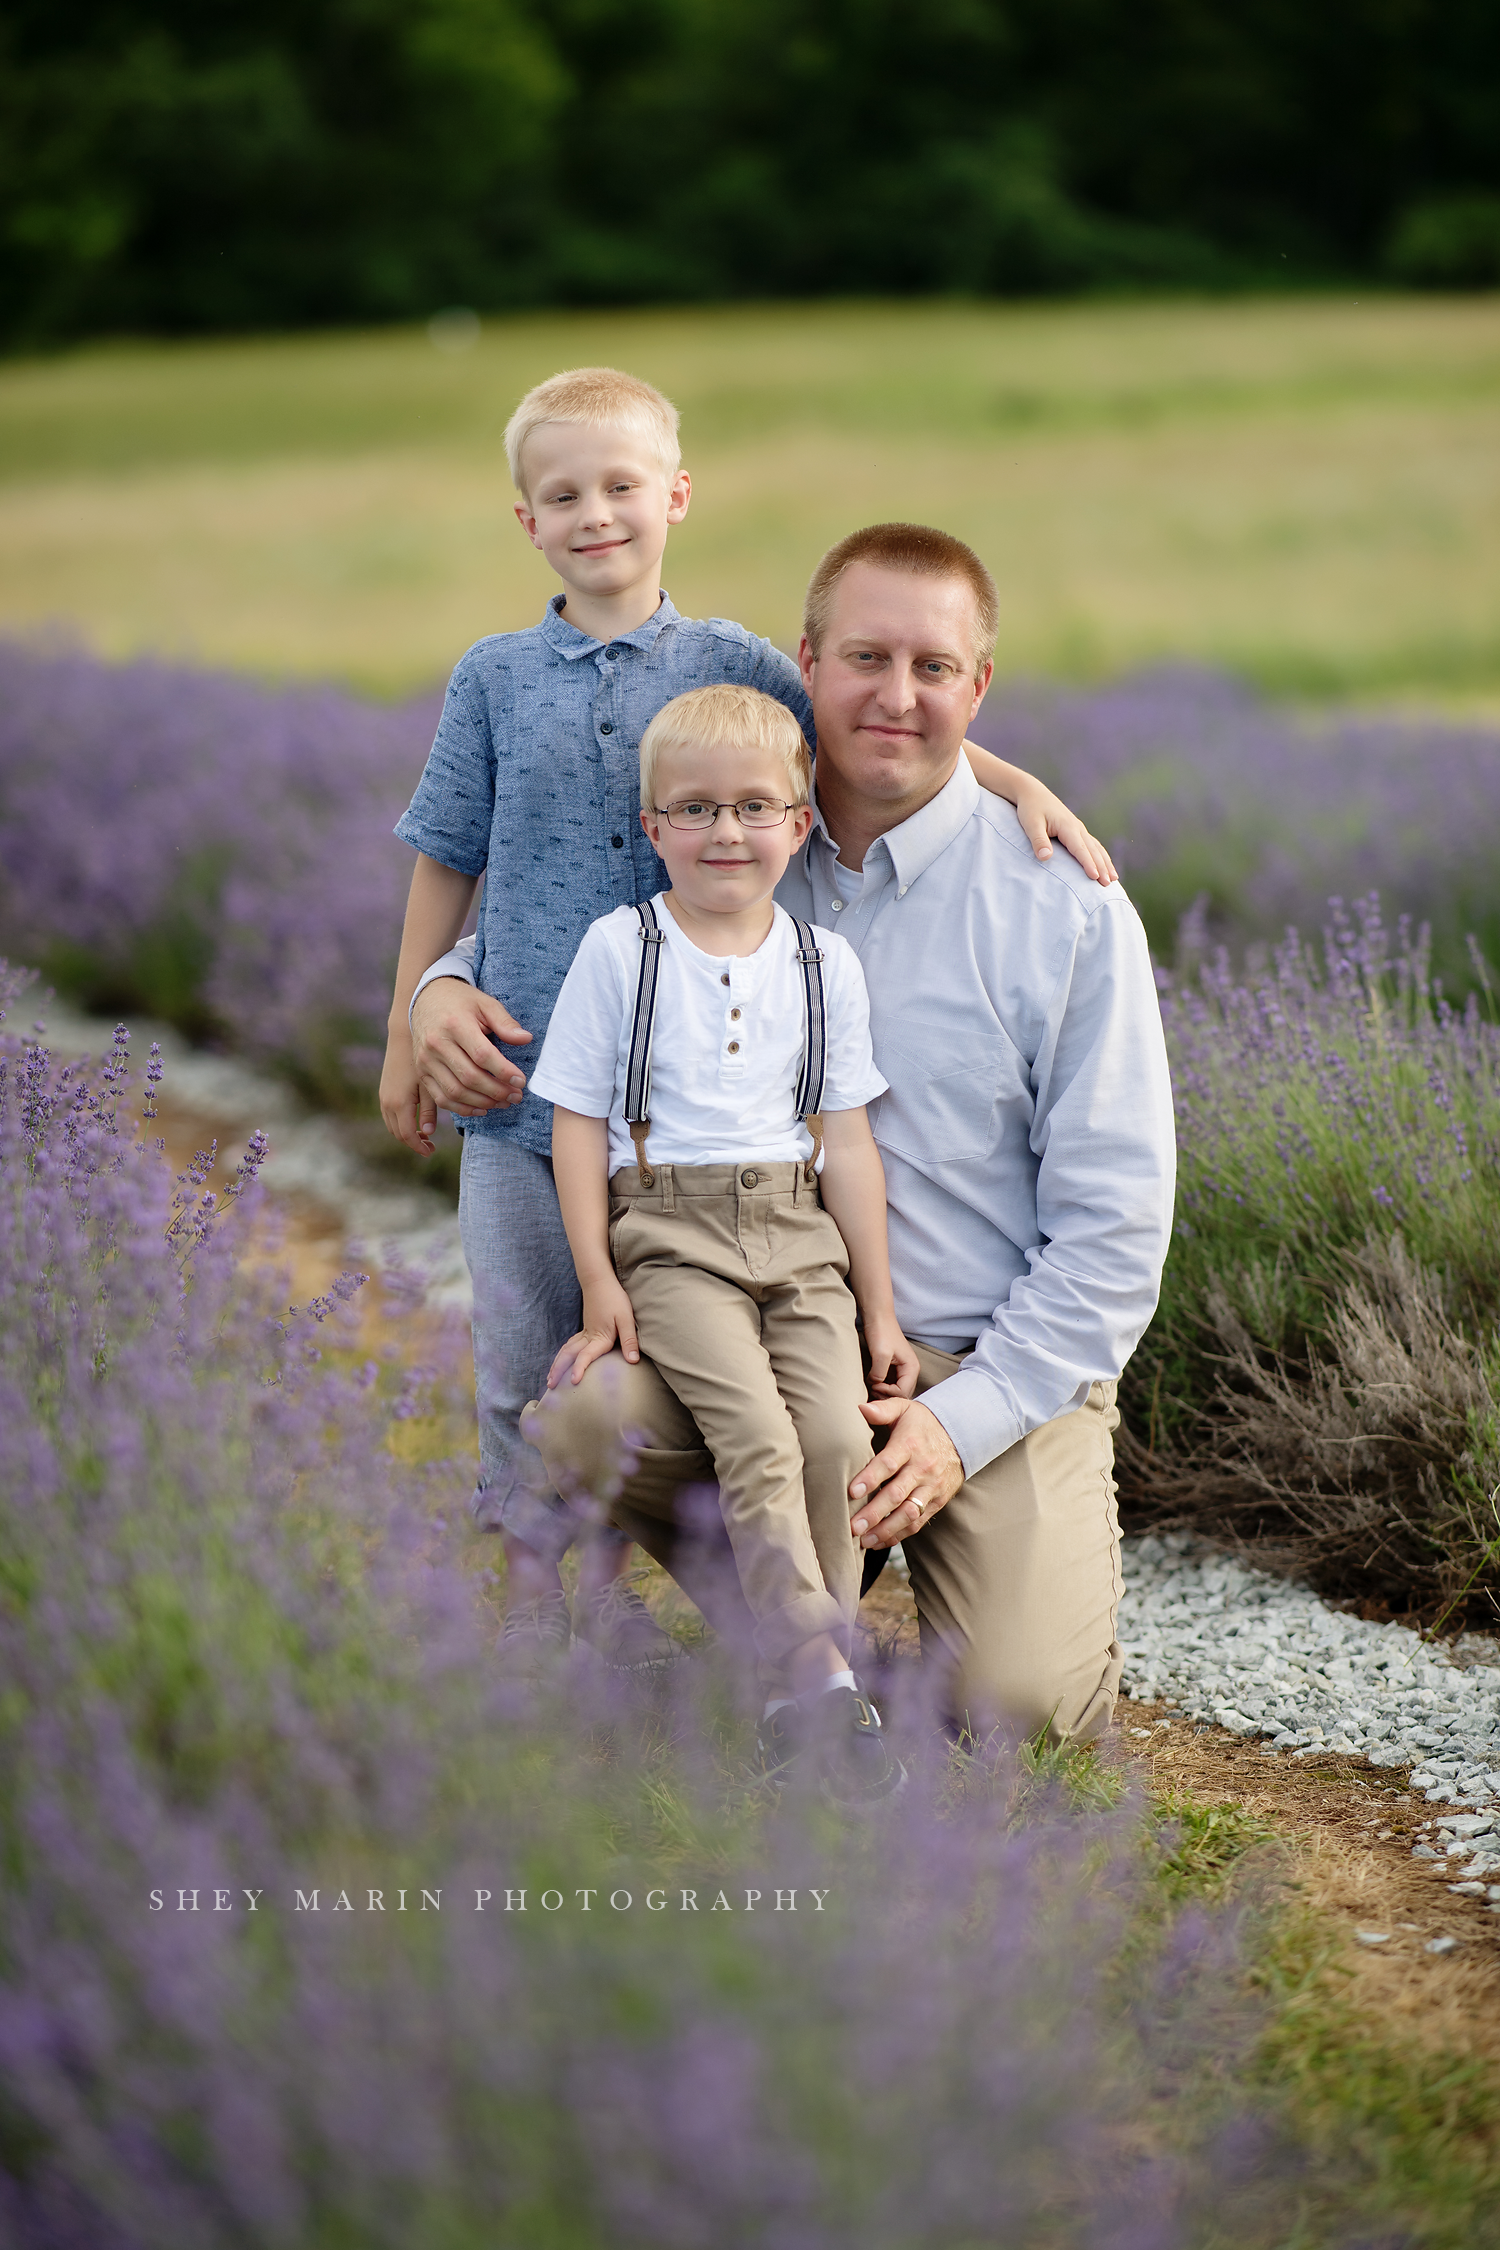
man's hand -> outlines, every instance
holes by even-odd
[[[555,1389],[569,1375],[576,1386],[589,1366],[618,1346],[628,1364],[637,1364],[640,1356],[635,1320],[629,1295],[613,1273],[590,1284],[584,1291],[583,1327],[560,1348],[548,1373],[548,1390]]]
[[[850,1484],[851,1528],[862,1548],[889,1547],[923,1526],[960,1490],[965,1480],[964,1469],[945,1427],[918,1400],[879,1399],[860,1408],[871,1425],[891,1430],[886,1445]]]
[[[520,1070],[497,1052],[489,1034],[509,1044],[529,1044],[533,1036],[517,1024],[501,1003],[457,978],[441,977],[421,991],[411,1014],[411,1035],[415,1072],[425,1103],[468,1117],[518,1105],[524,1096],[526,1081]]]

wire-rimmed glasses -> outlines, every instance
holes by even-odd
[[[707,830],[712,828],[720,810],[730,810],[744,827],[751,829],[769,829],[783,824],[792,806],[785,802],[765,797],[754,796],[732,802],[718,803],[696,798],[675,801],[667,806],[657,806],[652,809],[676,830]]]

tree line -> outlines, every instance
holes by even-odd
[[[480,307],[922,292],[1033,293],[1105,288],[1234,287],[1377,276],[1464,287],[1500,281],[1500,8],[1483,0],[946,0],[404,0],[0,0],[0,339],[15,348],[96,331],[179,332],[411,317],[455,302]]]

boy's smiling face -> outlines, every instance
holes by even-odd
[[[777,826],[748,828],[729,807],[756,798],[786,805],[793,788],[786,768],[773,752],[722,745],[662,754],[654,783],[658,808],[698,800],[722,806],[710,829],[690,830],[672,826],[660,811],[642,810],[642,826],[665,864],[674,895],[696,915],[737,915],[769,899],[793,855],[805,839],[813,819],[809,805],[794,806]]]
[[[684,519],[692,488],[685,470],[668,480],[641,435],[624,427],[557,422],[540,425],[526,440],[523,461],[529,495],[514,510],[523,529],[568,589],[593,598],[615,596],[642,582],[657,583],[669,526]]]

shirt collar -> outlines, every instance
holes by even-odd
[[[595,654],[606,644],[584,633],[559,615],[567,597],[565,592],[551,596],[539,628],[543,637],[557,654],[570,661]],[[607,645],[649,649],[666,625],[679,620],[679,614],[663,589],[656,611],[645,622],[630,633],[612,635]]]
[[[899,888],[903,891],[919,878],[958,835],[979,803],[980,791],[966,757],[960,754],[953,774],[932,799],[909,818],[878,838],[870,851],[884,845]],[[817,803],[814,780],[814,834],[821,837],[833,853],[837,851]],[[866,868],[871,864],[867,853]]]

